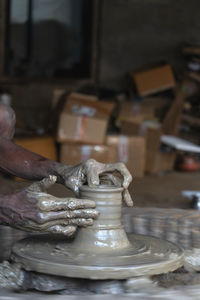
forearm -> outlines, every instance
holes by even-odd
[[[17,226],[25,224],[27,213],[28,210],[28,215],[30,219],[34,218],[36,214],[36,209],[35,211],[33,204],[32,206],[32,202],[28,203],[26,199],[27,199],[27,195],[25,190],[23,190],[18,192],[5,195],[0,195],[0,224],[9,225],[9,226],[17,228]]]
[[[58,179],[58,182],[61,182],[60,170],[62,168],[60,163],[50,160],[30,151],[29,151],[7,139],[0,137],[0,153],[1,157],[0,162],[0,169],[10,174],[27,179],[34,180],[39,180],[50,175],[56,175]]]
[[[15,203],[15,195],[13,194],[9,194],[11,195],[0,195],[0,224],[3,225],[11,225],[12,227],[12,205],[10,208],[10,202],[13,202],[13,206]]]

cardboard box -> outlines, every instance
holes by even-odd
[[[23,147],[28,150],[38,154],[46,158],[56,161],[57,159],[57,153],[54,138],[53,138],[49,136],[41,136],[39,137],[19,138],[15,138],[14,141],[17,144]]]
[[[160,148],[161,142],[162,129],[158,127],[159,128],[153,127],[148,127],[147,130],[146,138],[146,142],[147,154],[151,152],[152,153],[156,153],[158,152]]]
[[[87,144],[104,144],[105,135],[109,119],[110,116],[115,104],[112,102],[100,101],[96,101],[97,98],[92,96],[82,96],[75,94],[71,94],[68,98],[65,104],[62,112],[60,116],[57,135],[57,141],[62,142],[68,142],[66,141],[77,142]]]
[[[62,163],[66,163],[71,165],[75,165],[79,163],[88,159],[92,158],[98,161],[98,162],[107,163],[112,163],[116,162],[116,148],[111,146],[99,145],[82,145],[76,144],[62,143],[61,148],[60,159]]]
[[[161,124],[158,122],[153,120],[147,121],[142,121],[142,117],[141,119],[137,118],[139,119],[128,119],[121,122],[121,134],[131,136],[147,136],[149,131],[149,128],[153,128],[153,130],[158,132],[159,136],[160,134],[161,128]]]
[[[140,102],[128,101],[121,103],[119,112],[118,117],[118,124],[121,128],[121,129],[122,134],[134,135],[138,135],[138,133],[144,121],[154,121],[158,119],[163,113],[163,109],[167,110],[166,109],[173,101],[174,100],[166,97],[160,97],[156,96],[158,97],[146,97]]]
[[[98,118],[102,118],[107,120],[110,116],[114,108],[115,104],[114,102],[108,101],[98,101],[98,97],[94,96],[87,95],[75,93],[71,93],[68,97],[63,109],[64,112],[76,115],[81,115],[85,116]]]
[[[163,109],[165,112],[167,107],[168,108],[174,100],[173,97],[155,96],[150,96],[152,97],[147,97],[143,98],[143,100],[141,104],[141,112],[144,116],[144,120],[154,120],[160,117],[161,111],[163,116]]]
[[[105,139],[105,135],[107,127],[107,120],[103,119],[91,118],[83,116],[78,116],[70,114],[64,113],[62,113],[60,117],[57,137],[57,141],[60,142],[67,142],[65,141],[74,142],[84,143],[97,144],[103,144]]]
[[[132,101],[125,101],[120,104],[119,113],[118,117],[119,121],[121,121],[134,118],[135,119],[141,118],[141,103],[139,103]]]
[[[159,101],[154,97],[154,98],[144,98],[144,100],[140,102],[129,101],[121,103],[120,108],[118,119],[120,121],[132,120],[136,121],[151,120],[155,119],[156,114],[156,110],[161,108],[163,104],[164,107],[165,103],[164,99],[163,99]]]
[[[171,150],[171,151],[166,152],[160,151],[161,141],[162,129],[150,128],[148,128],[148,130],[146,138],[146,164],[145,171],[149,173],[154,174],[165,171],[170,171],[173,169],[176,157],[176,151]]]
[[[174,162],[176,157],[176,153],[172,152],[160,152],[160,150],[162,130],[161,126],[152,126],[151,121],[148,127],[148,122],[142,127],[141,123],[140,126],[137,123],[125,121],[124,120],[122,129],[122,133],[126,133],[131,139],[131,135],[139,136],[140,135],[144,136],[144,137],[146,141],[146,148],[145,167],[145,171],[153,174],[157,173],[161,171],[169,171],[173,169]]]
[[[148,127],[148,132],[146,136],[146,162],[145,171],[146,171],[150,173],[154,173],[155,171],[155,164],[157,164],[156,160],[159,155],[159,151],[161,143],[160,138],[161,140],[161,133],[162,135],[161,129],[149,128]]]
[[[171,88],[174,88],[176,84],[174,75],[171,67],[169,64],[165,64],[167,65],[164,65],[148,69],[142,71],[134,72],[132,75],[139,95],[143,97],[144,96],[150,95],[159,92],[167,90]]]
[[[141,112],[140,106],[131,101],[132,102],[125,102],[121,103],[120,109],[117,122],[121,129],[121,133],[125,135],[138,135],[139,130],[140,126],[144,119],[144,116]]]
[[[138,177],[139,178],[144,176],[145,168],[146,147],[145,142],[145,138],[141,137],[131,137],[120,135],[110,135],[112,136],[107,136],[106,140],[106,144],[110,146],[115,146],[117,150],[117,156],[116,161],[119,161],[125,163],[130,172],[134,177]]]
[[[133,119],[131,120],[123,120],[121,123],[121,134],[124,135],[132,136],[136,136],[140,135],[141,124],[142,124],[141,120]]]
[[[146,171],[152,174],[155,174],[161,172],[172,171],[175,163],[176,155],[176,151],[164,152],[159,152],[159,151],[151,158],[147,159],[146,167]]]
[[[165,116],[162,127],[163,131],[164,134],[171,135],[177,135],[179,131],[182,115],[184,102],[186,95],[184,84],[179,85],[176,90],[176,95],[174,100],[171,105],[171,106]]]

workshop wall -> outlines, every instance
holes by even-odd
[[[33,24],[30,35],[32,35],[31,44],[31,61],[27,54],[26,44],[27,42],[27,28],[26,24],[28,16],[27,12],[28,6],[28,1],[23,1],[13,0],[11,7],[10,46],[12,54],[9,64],[9,74],[15,76],[50,76],[54,73],[55,69],[64,68],[70,68],[74,63],[78,63],[80,60],[82,48],[81,40],[81,33],[80,28],[82,20],[81,15],[81,0],[76,0],[76,3],[72,0],[67,1],[63,0],[56,1],[52,0],[35,0],[33,3],[32,16]],[[22,67],[22,61],[24,62]]]
[[[126,83],[124,75],[130,70],[134,70],[152,63],[163,60],[167,60],[180,71],[182,66],[181,54],[181,46],[185,41],[196,43],[200,41],[199,33],[200,29],[200,20],[199,16],[200,2],[197,0],[139,0],[111,0],[104,1],[102,11],[101,44],[101,51],[100,72],[99,76],[101,83],[115,87],[124,87]]]

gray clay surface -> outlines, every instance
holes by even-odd
[[[122,279],[145,275],[145,276],[169,272],[179,268],[183,263],[183,254],[181,249],[174,244],[163,240],[151,237],[131,234],[127,236],[121,223],[122,191],[124,189],[111,186],[101,186],[97,188],[91,188],[87,186],[82,186],[80,195],[82,199],[93,199],[96,203],[96,207],[100,214],[99,218],[95,220],[93,225],[87,228],[80,228],[73,241],[65,238],[54,238],[47,236],[34,237],[28,238],[19,242],[13,247],[12,254],[12,259],[22,265],[24,269],[48,274],[78,278],[101,279]]]

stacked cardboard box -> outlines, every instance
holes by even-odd
[[[145,168],[145,139],[142,137],[131,137],[119,135],[111,135],[106,137],[106,145],[85,145],[75,144],[63,143],[61,147],[61,155],[60,159],[62,163],[74,165],[79,163],[90,158],[92,158],[100,162],[105,163],[109,163],[122,162],[126,164],[129,170],[133,176],[139,178],[144,176]]]
[[[156,110],[166,104],[169,100],[160,98],[157,99],[151,98],[151,104],[146,110],[145,105],[137,109],[133,109],[134,105],[136,108],[139,105],[132,102],[122,104],[122,107],[120,111],[119,117],[121,128],[121,134],[129,136],[129,138],[134,137],[142,136],[146,141],[145,171],[149,173],[157,173],[161,171],[168,171],[172,170],[175,160],[177,154],[173,151],[165,152],[160,150],[161,143],[160,140],[162,133],[162,125],[156,120],[155,113]],[[148,103],[148,98],[144,101]]]
[[[103,144],[105,140],[105,136],[109,118],[114,107],[114,103],[105,101],[98,101],[97,97],[92,96],[88,96],[81,94],[76,93],[72,93],[67,98],[59,120],[57,138],[57,142],[77,142],[87,144]]]
[[[143,137],[113,136],[106,136],[106,130],[110,116],[114,106],[113,102],[99,101],[95,96],[88,96],[81,94],[73,93],[68,98],[60,117],[58,129],[57,140],[61,143],[60,160],[63,163],[74,165],[91,158],[103,163],[114,163],[120,161],[125,163],[132,174],[136,177],[141,177],[144,175],[145,167],[145,141]]]
[[[116,156],[116,149],[105,144],[105,139],[108,122],[114,106],[114,102],[98,101],[98,97],[77,93],[71,93],[67,98],[59,119],[57,135],[57,141],[61,144],[60,151],[60,161],[63,163],[74,165],[91,158],[103,163],[115,162]]]
[[[118,161],[122,162],[126,164],[131,174],[135,177],[139,178],[144,176],[145,169],[146,151],[145,141],[144,137],[133,137],[122,135],[109,135],[111,136],[107,136],[106,143],[110,146],[114,146],[116,149],[116,156],[115,160]]]
[[[106,145],[84,145],[68,143],[63,143],[61,147],[60,159],[62,163],[73,165],[79,164],[81,162],[89,159],[92,158],[98,161],[98,162],[107,163],[112,163],[116,162],[116,151],[115,147],[110,146]]]
[[[160,151],[161,139],[162,131],[161,127],[159,128],[149,127],[147,131],[146,138],[146,149],[147,147],[146,156],[146,168],[145,168],[148,173],[152,173],[152,174],[164,171],[170,171],[173,169],[176,157],[176,152],[172,150],[164,151]]]
[[[156,93],[170,89],[175,87],[176,83],[174,75],[171,66],[168,64],[163,64],[165,65],[160,65],[150,68],[145,69],[137,72],[132,72],[132,76],[136,86],[138,94],[143,97],[143,96],[147,96]]]

